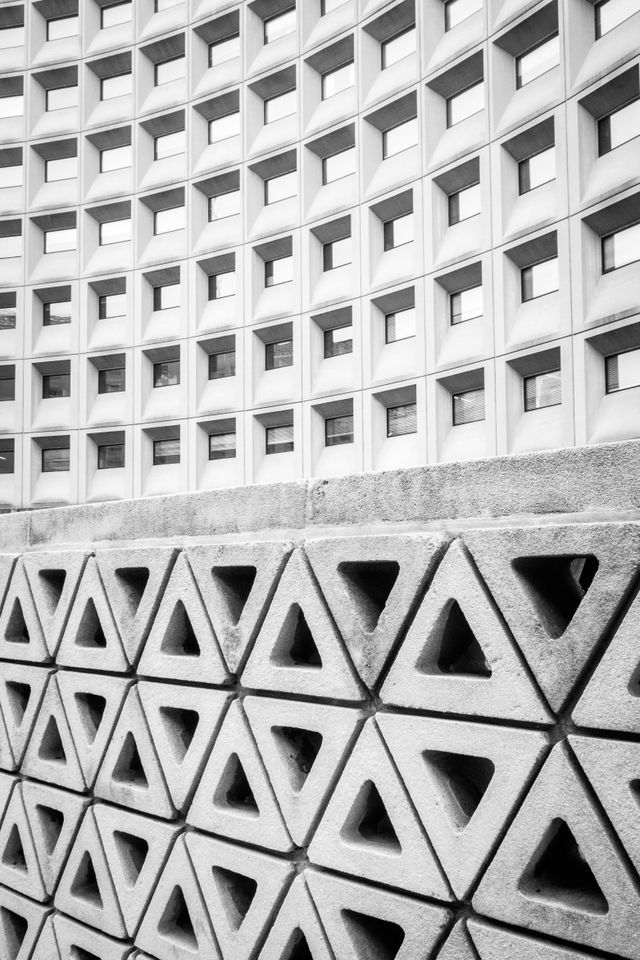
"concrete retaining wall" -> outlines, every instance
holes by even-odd
[[[583,960],[590,957],[640,958],[640,598],[640,519],[639,444],[632,443],[501,461],[51,511],[0,517],[0,957],[4,960],[423,960]]]

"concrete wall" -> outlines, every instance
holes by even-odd
[[[640,958],[640,792],[639,579],[640,563],[639,443],[321,481],[52,510],[0,517],[0,957],[4,960],[500,960],[583,960],[596,957]]]

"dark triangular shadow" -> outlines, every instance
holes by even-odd
[[[405,930],[398,924],[351,910],[343,909],[341,913],[351,938],[354,949],[354,960],[395,960],[400,950],[405,937]]]
[[[457,825],[466,826],[476,811],[486,792],[495,772],[495,765],[488,758],[436,751],[426,751],[423,755],[425,762],[429,764],[435,772],[442,791],[453,806],[451,821]]]
[[[298,793],[303,787],[319,753],[323,740],[322,735],[315,731],[291,727],[277,726],[270,729],[282,757],[288,764],[292,787]]]
[[[201,650],[193,626],[182,601],[178,600],[175,605],[166,633],[161,645],[161,650],[165,653],[175,656],[194,657],[200,656]]]
[[[213,876],[216,881],[225,905],[225,916],[231,928],[235,931],[239,930],[253,902],[257,889],[257,882],[252,878],[218,866],[212,868]]]
[[[568,556],[541,556],[519,558],[512,561],[513,569],[520,579],[538,615],[550,637],[557,639],[565,632],[593,581],[598,569],[598,559],[592,555],[572,555]]]
[[[361,562],[344,562],[339,564],[338,571],[343,578],[345,585],[360,616],[364,627],[369,633],[374,631],[399,574],[399,564],[394,561],[363,561]]]
[[[258,569],[254,566],[225,566],[225,567],[212,567],[212,576],[217,580],[228,620],[233,626],[237,626],[239,622],[256,579]]]

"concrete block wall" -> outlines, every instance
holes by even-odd
[[[0,518],[0,959],[5,960],[511,960],[640,960],[640,649],[640,523],[639,442],[475,463],[20,514]]]

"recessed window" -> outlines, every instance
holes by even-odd
[[[448,98],[446,102],[446,106],[447,128],[451,127],[484,109],[484,82],[481,81],[456,94]]]
[[[450,294],[450,322],[452,326],[473,319],[477,319],[483,315],[483,289],[481,285],[478,285]]]
[[[286,256],[265,262],[265,287],[270,287],[293,281],[293,258],[290,256]]]
[[[168,465],[180,463],[180,441],[177,437],[176,439],[165,439],[153,441],[153,465]]]
[[[266,205],[271,204],[296,196],[297,192],[297,172],[294,170],[278,176],[272,177],[264,181],[264,201]]]
[[[169,9],[178,5],[183,0],[155,0],[155,12],[161,12]]]
[[[323,256],[323,270],[328,271],[352,263],[352,238],[349,236],[323,244],[322,248]]]
[[[154,160],[159,160],[185,153],[185,130],[180,130],[165,135],[161,135],[154,138]]]
[[[553,257],[521,269],[521,298],[523,302],[529,301],[556,291],[559,289],[558,257]]]
[[[123,218],[121,219],[101,222],[99,225],[99,245],[104,246],[129,241],[131,238],[131,218]]]
[[[556,176],[556,159],[555,146],[552,146],[519,162],[518,166],[519,188],[520,196],[546,183],[553,181]]]
[[[16,26],[14,27],[8,27],[0,29],[0,49],[7,49],[17,47],[22,45],[24,41],[24,26]]]
[[[68,472],[70,468],[70,447],[61,447],[49,448],[43,447],[41,451],[41,473],[52,472]]]
[[[16,329],[17,313],[16,306],[17,300],[15,292],[0,294],[0,330],[12,329]]]
[[[185,228],[185,207],[182,205],[156,211],[154,214],[154,234],[159,235],[177,231]]]
[[[208,218],[210,222],[227,218],[241,213],[241,195],[239,190],[233,190],[225,193],[210,196],[208,199]]]
[[[16,235],[10,235],[0,236],[0,259],[12,258],[20,256],[22,252],[22,237],[20,233]]]
[[[325,447],[354,443],[354,426],[353,415],[345,415],[325,419]]]
[[[414,26],[388,39],[381,44],[381,65],[383,70],[416,52],[416,30]]]
[[[0,402],[9,402],[15,400],[15,367],[13,366],[0,366]]]
[[[607,394],[640,386],[640,348],[635,348],[624,352],[610,355],[605,358],[605,377]]]
[[[130,144],[123,146],[104,149],[100,151],[100,172],[109,172],[130,167],[132,164],[132,149]]]
[[[9,166],[4,166],[0,167],[0,188],[5,188],[17,186],[21,186],[23,183],[23,167],[21,163],[19,164],[13,164]]]
[[[605,154],[640,135],[640,97],[598,120],[598,147],[600,156]]]
[[[208,120],[208,140],[209,144],[218,143],[236,136],[240,134],[240,113],[238,111]]]
[[[293,423],[283,425],[266,427],[265,431],[266,437],[266,454],[268,455],[293,451],[294,447],[294,428]]]
[[[321,0],[321,16],[324,16],[332,12],[345,4],[349,0]]]
[[[72,157],[54,158],[45,160],[45,182],[55,182],[65,180],[74,179],[77,177],[78,163],[77,155]]]
[[[42,374],[42,399],[53,399],[68,398],[70,395],[70,374],[65,373],[61,374]]]
[[[181,293],[180,282],[160,285],[153,288],[153,310],[157,311],[175,308],[181,306]]]
[[[22,117],[24,114],[24,99],[23,95],[19,95],[15,96],[0,97],[0,118]]]
[[[324,359],[332,358],[352,353],[353,349],[352,330],[352,325],[348,324],[343,326],[330,329],[324,331]]]
[[[51,253],[69,251],[75,250],[77,245],[77,231],[75,227],[55,230],[44,230],[44,253]]]
[[[296,10],[294,6],[264,20],[264,43],[267,44],[275,41],[296,31]]]
[[[640,261],[640,222],[602,238],[602,267],[603,273],[607,273],[629,264]]]
[[[100,100],[105,101],[127,95],[132,92],[132,74],[129,72],[102,78],[100,82]]]
[[[467,19],[483,9],[483,0],[446,0],[444,5],[445,27],[445,31],[449,31]]]
[[[110,294],[98,296],[98,319],[111,319],[126,316],[126,294]]]
[[[72,37],[78,35],[79,19],[77,15],[68,16],[50,19],[46,20],[46,35],[47,41],[62,39]]]
[[[481,213],[481,191],[480,184],[476,183],[448,196],[448,209],[449,225],[454,225],[460,222],[475,216]]]
[[[321,80],[321,99],[325,100],[353,86],[355,82],[355,65],[352,61],[336,68],[322,75]]]
[[[208,367],[208,380],[222,379],[235,376],[236,370],[236,354],[234,349],[221,352],[209,354]]]
[[[227,298],[235,295],[236,291],[236,275],[234,271],[230,271],[209,276],[208,281],[208,297],[209,301]]]
[[[156,86],[162,85],[179,80],[184,78],[186,74],[186,62],[185,58],[182,54],[181,56],[169,59],[155,64],[154,71],[154,81]]]
[[[125,443],[117,443],[115,444],[98,444],[98,470],[124,468],[125,464]]]
[[[401,123],[384,131],[382,136],[383,152],[383,160],[394,156],[418,144],[418,125],[417,116]]]
[[[46,111],[50,112],[78,106],[78,89],[77,85],[63,87],[48,89],[46,92]]]
[[[413,403],[398,405],[387,408],[387,437],[390,438],[417,433],[417,406],[414,401]]]
[[[227,459],[236,457],[236,431],[230,431],[225,433],[209,434],[209,460],[216,460]]]
[[[268,124],[288,116],[295,114],[297,107],[297,100],[296,89],[294,88],[283,93],[271,98],[264,100],[264,123]]]
[[[355,147],[352,147],[322,159],[322,181],[324,185],[338,180],[355,173],[356,167],[356,154]]]
[[[107,394],[120,392],[124,392],[126,387],[126,367],[124,365],[116,367],[98,370],[98,394]]]
[[[516,87],[520,88],[547,72],[559,64],[560,51],[559,42],[559,36],[556,34],[527,51],[516,57]]]
[[[452,397],[452,421],[454,426],[485,420],[485,392],[483,387],[451,395]]]
[[[627,19],[638,12],[637,0],[603,0],[595,5],[595,31],[596,39],[599,39],[605,35]]]
[[[161,388],[175,386],[180,384],[180,362],[178,358],[174,360],[160,361],[153,363],[153,388]]]
[[[214,67],[234,59],[240,56],[240,38],[238,34],[234,36],[226,37],[219,41],[209,44],[208,51],[208,61],[209,67]]]
[[[0,474],[8,475],[15,473],[15,442],[13,439],[7,440],[0,439]]]
[[[272,370],[292,366],[293,364],[293,342],[291,338],[283,341],[265,343],[265,370]]]
[[[413,242],[414,238],[414,217],[412,212],[385,222],[383,226],[384,251],[388,251],[403,245]]]
[[[101,29],[105,29],[132,21],[132,3],[128,0],[125,2],[119,2],[101,7]]]
[[[53,326],[69,324],[71,321],[71,300],[62,300],[64,301],[48,302],[43,303],[43,318],[42,320],[43,326]]]
[[[561,371],[557,369],[524,378],[523,386],[524,396],[524,408],[526,412],[561,404]]]
[[[416,312],[414,307],[409,308],[385,315],[385,343],[389,344],[415,337],[416,333]]]

